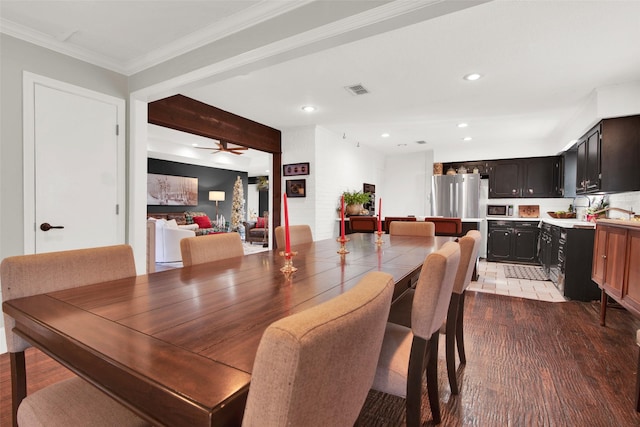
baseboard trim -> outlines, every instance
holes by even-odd
[[[8,349],[7,348],[5,331],[5,327],[4,326],[0,328],[0,354],[2,354],[7,353]]]

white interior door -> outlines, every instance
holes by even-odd
[[[124,101],[74,87],[34,81],[31,86],[33,93],[33,183],[33,252],[38,253],[125,243],[124,224],[124,142],[117,129],[124,116]],[[31,228],[25,217],[25,229]],[[25,252],[29,253],[27,242],[25,238]]]

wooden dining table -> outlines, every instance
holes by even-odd
[[[332,239],[296,246],[293,264],[298,270],[287,278],[279,269],[285,262],[276,250],[38,295],[3,302],[3,310],[16,320],[15,332],[58,361],[155,425],[182,426],[221,426],[240,425],[251,378],[252,368],[258,345],[264,330],[274,321],[320,304],[350,289],[369,271],[383,271],[392,275],[395,283],[394,301],[413,284],[427,255],[454,238],[448,237],[414,237],[382,235],[383,245],[375,245],[376,234],[351,234],[346,244],[349,254],[338,255],[339,243]]]

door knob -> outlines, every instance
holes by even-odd
[[[62,229],[65,227],[63,226],[52,226],[48,223],[43,223],[40,225],[40,229],[45,232],[51,229]]]

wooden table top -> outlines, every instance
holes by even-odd
[[[352,234],[346,248],[351,252],[342,258],[336,252],[340,244],[331,239],[291,248],[298,252],[293,263],[298,269],[288,281],[280,271],[284,261],[275,250],[236,258],[8,301],[3,304],[3,310],[17,320],[16,331],[42,350],[157,425],[216,426],[240,424],[256,350],[264,330],[274,321],[329,300],[354,286],[369,271],[383,271],[392,275],[396,284],[394,299],[407,289],[428,254],[452,239],[448,237],[426,238],[382,235],[385,242],[379,250],[374,243],[375,234]]]

